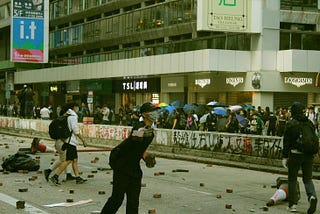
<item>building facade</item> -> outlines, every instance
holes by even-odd
[[[49,51],[49,62],[44,64],[28,63],[10,63],[10,21],[11,1],[0,0],[0,93],[4,95],[0,99],[0,103],[11,103],[15,101],[15,93],[26,84],[32,85],[35,92],[35,101],[41,105],[48,104],[56,106],[71,100],[89,103],[92,109],[95,105],[107,104],[116,110],[122,105],[131,107],[147,101],[170,103],[175,100],[181,100],[187,103],[205,104],[214,100],[230,104],[247,103],[264,108],[269,106],[272,111],[279,107],[289,106],[292,101],[298,100],[307,105],[320,102],[319,78],[320,66],[320,2],[316,0],[248,0],[244,1],[232,0],[203,1],[189,0],[50,0]],[[245,9],[240,16],[232,14],[223,17],[216,11],[218,7],[237,7],[242,4]],[[204,21],[209,16],[208,29],[201,28],[200,23]],[[208,12],[209,2],[214,2],[211,8],[213,12]]]

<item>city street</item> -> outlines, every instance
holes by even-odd
[[[263,209],[267,201],[275,192],[276,179],[281,175],[214,165],[209,165],[191,162],[157,158],[157,164],[153,169],[146,168],[143,162],[142,167],[144,172],[143,183],[140,199],[140,214],[154,213],[150,209],[155,209],[157,214],[232,213],[286,213],[286,203],[281,203],[269,208],[268,211]],[[112,189],[112,172],[108,165],[108,151],[94,150],[96,148],[87,148],[79,147],[79,168],[83,177],[88,179],[87,183],[78,185],[73,181],[62,182],[61,186],[55,186],[45,180],[44,176],[38,172],[20,173],[16,172],[7,174],[1,172],[0,177],[1,186],[0,187],[0,213],[57,213],[61,214],[68,213],[99,213],[110,194]],[[0,154],[1,160],[9,155],[15,154],[19,148],[29,148],[33,138],[25,138],[0,134]],[[38,153],[30,156],[40,159],[40,172],[49,167],[53,160],[59,158],[52,153]],[[298,207],[298,213],[305,213],[308,205],[302,181],[299,177],[301,197]],[[52,207],[43,206],[66,202],[67,198],[74,202],[83,201],[88,203],[66,207],[62,206]],[[16,201],[26,201],[24,211],[16,208]],[[125,199],[118,213],[125,214]],[[320,190],[320,180],[314,180],[316,190]],[[41,142],[53,147],[53,141],[42,140]],[[64,179],[66,175],[62,174],[60,180]]]

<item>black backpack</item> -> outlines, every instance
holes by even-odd
[[[52,121],[49,126],[49,134],[51,138],[56,140],[59,139],[65,139],[70,137],[72,132],[69,129],[68,125],[68,121],[67,120],[69,115],[64,115],[66,116],[61,116],[53,120]]]
[[[311,121],[309,121],[303,122],[299,121],[299,136],[296,142],[296,146],[298,150],[306,154],[313,154],[311,155],[318,153],[319,149],[319,139],[316,134],[314,126]]]

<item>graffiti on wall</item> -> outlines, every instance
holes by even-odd
[[[213,132],[184,131],[174,130],[171,137],[172,145],[182,148],[205,150],[217,152],[224,152],[236,154],[242,154],[255,156],[264,157],[280,158],[282,153],[282,138],[278,137],[261,136],[253,135],[244,135],[232,134]],[[161,143],[167,145],[170,143]]]

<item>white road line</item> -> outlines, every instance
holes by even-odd
[[[200,191],[195,190],[188,188],[184,187],[180,187],[180,188],[193,192],[195,192],[207,195],[214,195],[211,193]]]
[[[2,193],[0,193],[0,200],[15,207],[16,207],[16,202],[19,201],[19,200],[12,197],[4,194]],[[33,206],[27,203],[25,205],[24,211],[34,214],[50,214]]]

